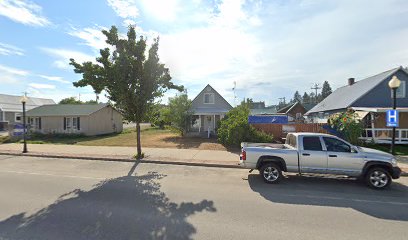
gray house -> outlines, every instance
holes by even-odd
[[[343,112],[349,109],[355,110],[365,125],[366,129],[365,133],[363,137],[369,139],[379,142],[388,142],[391,135],[391,128],[387,128],[385,119],[386,111],[392,108],[392,92],[388,85],[388,83],[393,76],[397,76],[401,81],[401,85],[397,90],[397,108],[400,112],[400,125],[397,134],[397,141],[400,143],[408,143],[408,74],[403,67],[398,67],[355,82],[354,78],[350,78],[347,85],[337,89],[330,95],[310,110],[305,114],[310,122],[317,122],[326,123],[329,116],[334,113]]]
[[[217,124],[225,115],[227,112],[233,108],[215,89],[208,84],[192,101],[192,109],[194,112],[192,124],[191,131],[200,132],[208,132],[212,133],[216,132]]]
[[[73,105],[69,104],[54,104],[52,105],[46,105],[35,108],[27,112],[27,117],[31,132],[34,132],[46,134],[73,134],[96,135],[121,132],[123,129],[122,115],[108,104],[77,104]]]
[[[8,95],[4,94],[0,94],[0,130],[6,130],[8,124],[21,123],[22,121],[22,104],[20,101],[22,96]],[[30,110],[37,107],[48,104],[55,104],[55,102],[51,99],[28,97],[26,104],[26,110]]]

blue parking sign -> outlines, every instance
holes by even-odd
[[[387,110],[386,115],[387,127],[398,127],[399,125],[399,116],[398,118],[399,112],[396,110]]]

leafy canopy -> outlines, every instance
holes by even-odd
[[[70,63],[74,68],[75,73],[82,74],[83,78],[75,83],[74,81],[74,86],[79,87],[91,86],[97,95],[104,91],[106,92],[108,98],[123,115],[125,119],[139,123],[143,121],[147,117],[149,110],[153,107],[155,99],[161,97],[166,90],[170,89],[183,90],[183,86],[178,86],[172,83],[169,71],[164,64],[160,63],[158,54],[159,38],[154,39],[152,45],[148,51],[146,56],[147,41],[145,37],[141,36],[137,38],[134,26],[130,26],[127,33],[127,39],[120,39],[117,27],[113,26],[109,31],[103,29],[103,33],[107,38],[106,42],[112,47],[100,50],[100,57],[96,58],[97,63],[85,62],[82,64],[77,63],[74,59],[70,59]]]

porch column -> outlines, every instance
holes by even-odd
[[[215,116],[217,115],[214,114],[213,128],[213,129],[215,133],[215,127],[216,125],[215,120]]]
[[[372,138],[375,143],[375,129],[374,131],[375,126],[373,125],[375,125],[374,122],[375,121],[374,117],[374,113],[372,112],[370,112],[371,120],[371,126]]]
[[[198,118],[199,122],[199,134],[201,131],[201,115],[199,115],[199,120]]]

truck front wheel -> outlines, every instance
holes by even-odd
[[[366,182],[371,188],[378,189],[384,189],[388,187],[391,184],[392,180],[390,175],[386,169],[378,167],[374,167],[367,172],[366,177]]]
[[[274,163],[264,163],[260,169],[260,174],[264,181],[265,182],[270,184],[274,183],[278,183],[282,178],[282,172],[280,167]]]

